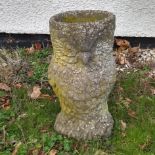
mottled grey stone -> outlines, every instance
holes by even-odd
[[[88,10],[84,11],[70,11],[58,14],[50,18],[50,31],[53,48],[53,53],[48,72],[49,83],[51,84],[60,101],[61,111],[58,115],[54,126],[55,130],[65,135],[78,139],[90,139],[98,137],[108,137],[111,133],[113,125],[113,120],[111,115],[108,110],[107,99],[116,79],[116,68],[113,53],[113,38],[115,26],[115,16],[111,13],[105,11],[93,10]]]

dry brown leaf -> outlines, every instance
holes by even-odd
[[[27,48],[24,50],[28,53],[26,54],[31,54],[35,52],[35,48],[33,46],[29,48]]]
[[[128,109],[128,115],[133,118],[136,118],[136,112],[130,109]]]
[[[40,155],[47,155],[44,151],[40,150],[41,151],[37,154]]]
[[[13,150],[12,155],[16,155],[18,151],[20,146],[22,143],[20,141],[15,147],[14,152]]]
[[[42,48],[41,44],[38,42],[37,41],[34,45],[35,50],[41,50]]]
[[[44,133],[48,132],[48,129],[50,128],[44,128],[40,129],[41,134],[42,133]]]
[[[37,98],[42,99],[50,99],[51,101],[52,98],[53,97],[47,94],[42,94]]]
[[[123,100],[123,105],[128,109],[130,104],[132,103],[132,100],[128,98],[125,98],[124,102]]]
[[[34,43],[36,44],[32,44],[32,46],[33,47],[27,48],[24,50],[28,53],[26,54],[33,54],[33,53],[38,51],[42,49],[41,44],[38,42]]]
[[[141,150],[144,150],[147,146],[147,144],[145,142],[144,144],[140,144],[139,146]]]
[[[47,155],[47,153],[43,153],[45,152],[41,149],[43,148],[39,146],[40,147],[30,149],[28,152],[28,155]]]
[[[118,47],[118,51],[122,51],[127,49],[131,46],[130,45],[129,41],[128,41],[124,39],[115,39],[115,42]]]
[[[119,51],[122,51],[124,54],[124,52],[127,48],[123,46],[119,47],[118,46],[117,51],[121,52]]]
[[[4,83],[0,83],[0,90],[9,91],[11,91],[11,89],[8,85]]]
[[[49,155],[56,155],[58,151],[59,150],[52,149],[49,153]]]
[[[19,115],[18,114],[18,118],[26,118],[27,117],[27,113],[23,113]]]
[[[10,97],[8,96],[3,96],[5,97],[0,97],[0,101],[1,105],[0,103],[0,108],[2,108],[6,110],[8,110],[10,107]]]
[[[124,57],[120,57],[119,62],[119,64],[123,65],[126,64],[126,58]]]
[[[38,149],[34,149],[33,151],[32,149],[32,155],[38,155],[39,154],[39,150]]]
[[[42,133],[47,133],[49,131],[50,125],[47,125],[42,127],[38,130]]]
[[[130,105],[132,102],[133,101],[129,98],[125,98],[125,99]]]
[[[126,123],[122,120],[120,120],[121,130],[124,131],[125,131],[126,127],[127,127]]]
[[[97,150],[94,155],[109,155],[107,153],[102,150]]]
[[[141,144],[139,145],[140,149],[144,151],[146,148],[150,146],[152,142],[151,143],[151,138],[148,136],[145,143],[143,144]]]
[[[10,109],[10,101],[7,97],[7,99],[4,99],[4,101],[1,106],[2,108],[6,110]]]
[[[116,63],[122,65],[129,63],[128,62],[124,54],[118,54],[116,58]]]
[[[1,103],[5,101],[5,95],[4,97],[0,97],[0,101]]]
[[[117,90],[118,93],[124,92],[124,90],[120,85]]]
[[[124,100],[123,104],[128,110],[129,107],[129,103],[125,101]]]
[[[32,100],[33,99],[37,99],[41,94],[41,90],[40,92],[41,88],[39,86],[35,86],[34,85],[33,90],[30,96]]]
[[[16,83],[14,86],[17,88],[21,88],[22,86],[22,84],[20,83]]]
[[[130,54],[131,53],[134,54],[139,52],[140,47],[139,46],[137,47],[128,48],[130,49],[128,50]]]
[[[33,71],[31,70],[27,72],[27,76],[30,77],[34,76],[33,75]]]
[[[151,94],[154,95],[155,95],[155,89],[152,88],[151,90]]]

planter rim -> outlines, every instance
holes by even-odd
[[[67,11],[56,14],[50,18],[49,23],[54,23],[62,25],[82,25],[93,24],[97,24],[101,23],[103,24],[108,22],[112,20],[115,20],[115,16],[112,12],[100,10],[74,10],[70,11]],[[84,14],[84,17],[89,19],[89,17],[93,16],[93,14],[95,19],[95,15],[100,15],[100,19],[96,19],[93,21],[87,21],[77,22],[79,21],[75,22],[67,22],[62,19],[65,17],[66,17],[66,18],[70,16],[74,17],[72,18],[76,18],[80,17],[80,14]],[[104,17],[101,17],[102,16]]]

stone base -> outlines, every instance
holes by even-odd
[[[89,140],[95,138],[106,138],[111,135],[111,131],[113,127],[113,122],[114,122],[110,113],[109,112],[103,115],[98,115],[98,114],[93,117],[94,116],[87,118],[81,119],[69,116],[68,116],[62,112],[60,112],[57,117],[54,127],[56,131],[66,136],[74,138],[78,140]]]

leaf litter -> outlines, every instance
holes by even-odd
[[[11,91],[11,86],[10,88],[7,84],[3,83],[0,83],[0,90],[9,91]]]
[[[148,61],[148,59],[143,59],[146,57],[140,56],[143,53],[145,56],[145,52],[149,50],[151,54],[151,50],[149,49],[140,49],[140,46],[136,47],[131,47],[130,43],[128,41],[124,40],[117,40],[116,45],[117,43],[118,48],[116,49],[115,54],[117,66],[118,71],[122,71],[118,69],[118,66],[120,69],[125,68],[123,71],[125,70],[131,68],[136,68],[137,62],[139,62],[139,61],[152,63],[152,59]],[[41,90],[42,88],[38,85],[34,85],[36,86],[33,86],[32,90],[29,95],[30,98],[35,100],[38,99],[51,99],[54,97],[48,94],[42,94]],[[131,103],[132,105],[132,100],[129,98],[125,98],[123,102],[123,105],[126,107],[128,116],[132,118],[137,118],[137,115],[135,111],[130,108]],[[28,54],[32,54],[41,50],[41,47],[38,43],[27,49]],[[4,98],[0,98],[0,101],[3,101],[2,108],[10,108],[10,98],[7,96],[2,97]],[[121,119],[120,122],[120,126],[122,133],[122,137],[126,136],[126,134],[125,132],[127,128],[127,122],[126,124],[125,120]],[[11,86],[10,88],[7,84],[5,85],[3,82],[1,88],[4,88],[0,90],[9,91],[11,91]],[[13,85],[17,88],[19,88],[23,87],[23,83],[22,83],[18,82],[20,83],[16,83]],[[33,70],[29,70],[28,72],[27,70],[27,76],[32,77],[34,72]],[[143,150],[149,145],[144,143],[142,144],[140,144],[139,147]],[[53,149],[50,151],[51,155],[56,155],[58,151]],[[122,87],[121,86],[119,92],[121,93],[124,91]],[[154,88],[151,89],[153,96],[154,94]],[[19,149],[17,144],[14,151]],[[22,114],[24,115],[20,118],[24,118],[26,114]],[[46,132],[46,128],[45,130],[42,132]],[[152,74],[151,78],[153,76]],[[44,154],[43,151],[42,154]]]
[[[41,91],[39,90],[41,90],[40,86],[34,86],[31,94],[30,95],[31,100],[32,99],[36,99],[41,95]]]
[[[116,47],[114,56],[115,56],[117,66],[117,70],[120,72],[131,69],[137,70],[136,69],[144,65],[152,65],[155,70],[155,49],[142,49],[140,48],[140,44],[136,47],[131,47],[130,42],[124,39],[115,39],[115,43]]]

